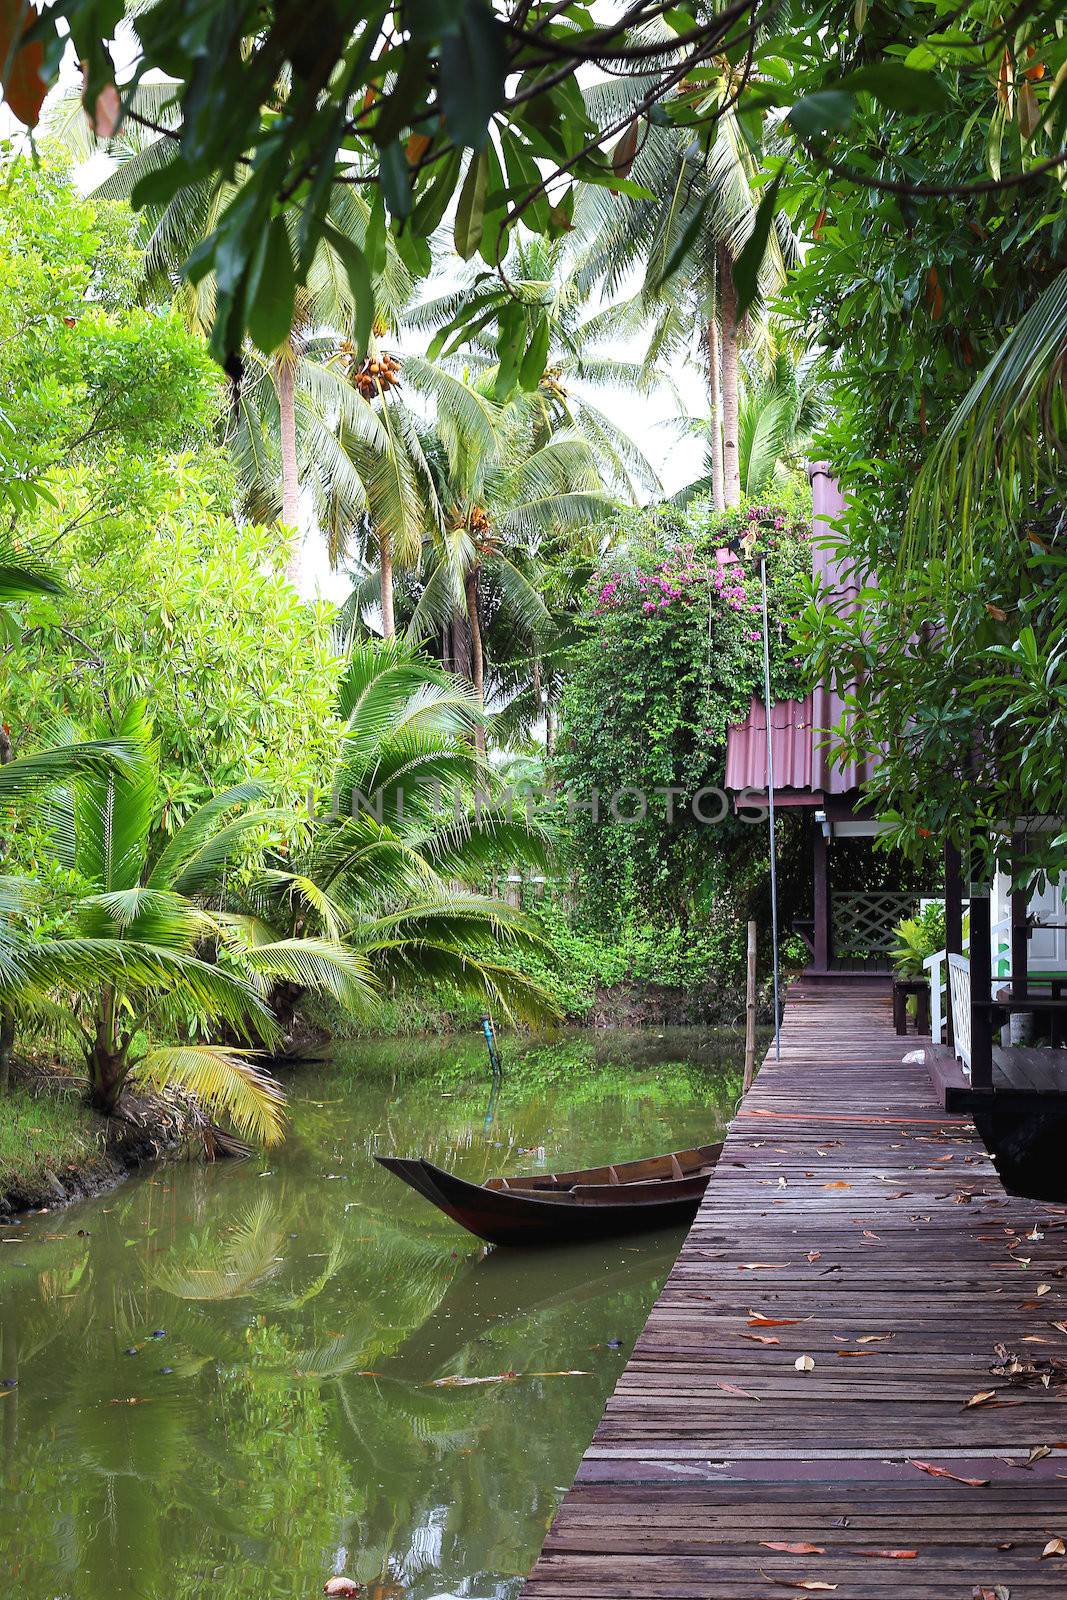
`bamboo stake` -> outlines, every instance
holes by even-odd
[[[752,1086],[755,1067],[756,1003],[756,921],[749,920],[747,930],[747,975],[745,1052],[743,1086],[743,1091],[746,1095]]]

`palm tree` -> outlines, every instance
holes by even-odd
[[[758,201],[754,185],[760,157],[733,109],[718,116],[704,149],[683,129],[651,125],[642,130],[629,175],[657,198],[636,197],[592,186],[584,188],[575,209],[575,234],[582,247],[577,280],[586,293],[599,284],[611,293],[621,290],[634,269],[643,269],[643,284],[631,304],[631,320],[651,327],[648,360],[688,357],[696,337],[709,386],[711,481],[715,509],[738,505],[741,493],[739,441],[739,384],[741,345],[754,328],[753,313],[739,322],[732,267],[753,228]],[[778,215],[761,268],[761,300],[764,304],[783,281],[796,247],[785,217]],[[615,120],[642,95],[640,79],[595,86],[589,93],[590,109],[599,120]],[[722,97],[722,82],[688,90],[695,111]]]
[[[554,432],[538,395],[519,392],[498,413],[494,448],[487,450],[482,439],[464,429],[438,426],[423,432],[423,452],[432,473],[444,519],[434,538],[425,542],[420,596],[408,629],[416,639],[450,628],[453,642],[453,666],[471,680],[479,704],[486,704],[485,625],[488,611],[505,619],[528,654],[535,653],[552,626],[539,581],[542,550],[565,540],[580,541],[613,510],[614,501],[603,489],[597,460],[588,442],[566,427]],[[474,728],[478,750],[485,749],[484,725]],[[491,372],[479,379],[478,389],[492,385]]]
[[[819,390],[818,355],[797,351],[771,331],[767,353],[747,352],[742,361],[738,417],[738,448],[741,491],[748,499],[768,497],[789,473],[797,469],[823,413]],[[683,432],[708,440],[705,474],[670,497],[673,504],[684,505],[697,496],[714,494],[714,457],[709,420],[703,417],[684,417],[676,420]]]
[[[301,488],[310,488],[320,523],[341,543],[351,528],[338,529],[338,511],[352,515],[363,508],[361,485],[337,445],[336,415],[346,406],[343,375],[328,362],[340,344],[354,339],[359,310],[344,260],[336,245],[325,238],[318,243],[303,285],[296,292],[290,325],[269,351],[246,346],[245,370],[236,386],[227,435],[241,474],[248,513],[267,521],[278,515],[291,530],[299,529]],[[182,191],[164,206],[144,206],[138,214],[143,248],[143,294],[175,300],[188,326],[206,335],[215,317],[215,277],[210,271],[193,284],[178,271],[214,228],[237,191],[224,177]],[[92,193],[102,200],[128,201],[137,183],[176,158],[175,144],[165,133],[175,122],[174,84],[141,84],[131,99],[131,108],[145,123],[127,117],[106,148],[119,165]],[[411,280],[390,236],[386,235],[383,265],[374,285],[379,337],[411,296]],[[371,206],[353,185],[337,184],[330,193],[327,219],[335,235],[365,249],[371,218]],[[99,149],[73,96],[61,105],[52,126],[80,156]],[[348,406],[347,431],[374,439],[377,431],[368,410]],[[298,542],[290,556],[289,575],[299,588],[300,563]],[[296,259],[296,239],[289,237],[290,255]]]
[[[415,330],[437,330],[429,352],[447,368],[496,377],[499,362],[495,325],[478,326],[489,306],[499,314],[516,300],[545,321],[543,360],[530,393],[531,417],[542,436],[565,428],[586,441],[596,456],[604,484],[631,501],[662,490],[658,474],[629,431],[616,425],[593,397],[610,390],[636,400],[670,384],[669,376],[647,362],[621,359],[615,350],[620,338],[635,332],[631,308],[609,306],[588,314],[589,293],[580,275],[574,248],[566,240],[554,243],[535,237],[515,245],[502,266],[507,288],[500,288],[493,274],[469,271],[462,284],[407,310],[402,322]],[[458,317],[468,319],[476,302],[480,315],[458,353],[438,357],[436,353]]]
[[[244,1051],[203,1043],[199,1036],[208,1025],[224,1024],[248,1044],[273,1041],[278,1028],[250,979],[197,954],[211,927],[190,895],[199,877],[233,839],[233,827],[206,838],[201,815],[194,815],[153,862],[152,826],[160,798],[158,756],[144,707],[133,704],[118,721],[116,733],[134,752],[123,771],[83,773],[47,801],[41,815],[56,860],[86,885],[75,906],[76,936],[20,951],[34,999],[40,1002],[42,986],[66,993],[67,1011],[88,1074],[90,1104],[112,1115],[129,1079],[145,1085],[177,1084],[209,1106],[227,1113],[238,1129],[272,1143],[281,1137],[281,1092]],[[208,803],[215,819],[250,794],[239,789]],[[145,1034],[154,1029],[187,1037],[182,1045],[154,1044]]]
[[[292,854],[270,856],[242,893],[243,909],[229,917],[228,947],[241,959],[286,939],[297,949],[312,936],[345,946],[369,998],[393,986],[442,981],[510,1014],[538,1022],[558,1014],[549,995],[508,957],[544,950],[541,937],[523,916],[479,889],[503,863],[546,865],[550,843],[542,829],[512,814],[497,780],[472,747],[472,731],[484,720],[480,705],[468,689],[405,641],[353,644],[339,691],[338,708],[345,725],[332,780],[332,802],[319,808],[308,845]],[[285,1025],[307,985],[296,965],[270,993],[272,1007]]]

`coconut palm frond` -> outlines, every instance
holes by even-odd
[[[159,1088],[174,1087],[198,1100],[213,1113],[224,1115],[239,1134],[271,1147],[283,1139],[285,1095],[281,1087],[248,1053],[207,1045],[161,1046],[149,1051],[135,1066],[136,1081]]]
[[[1035,487],[1060,483],[1065,469],[1067,421],[1064,374],[1067,369],[1067,274],[1065,270],[1047,286],[974,382],[926,460],[914,488],[901,559],[921,561],[936,556],[968,569],[974,561],[976,526],[994,512],[1006,526],[1015,528],[1021,516],[1034,509]]]

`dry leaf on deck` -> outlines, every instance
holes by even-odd
[[[994,1399],[997,1391],[980,1391],[970,1397],[965,1403],[963,1409],[974,1408],[985,1404]]]
[[[823,1184],[824,1189],[839,1190],[851,1189],[851,1184],[843,1180],[836,1180]]]
[[[1051,1447],[1047,1445],[1034,1446],[1030,1451],[1028,1458],[1027,1465],[1031,1465],[1038,1460],[1051,1455]]]
[[[820,1251],[814,1250],[807,1253],[807,1259],[809,1263],[813,1263],[819,1259],[821,1259],[822,1252]]]
[[[815,1361],[810,1355],[805,1354],[798,1357],[794,1362],[795,1369],[802,1372],[812,1371],[815,1366]]]
[[[739,1336],[747,1340],[765,1345],[780,1345],[780,1339],[774,1336],[749,1333],[742,1333]]]
[[[892,1332],[885,1334],[867,1334],[858,1336],[856,1342],[861,1344],[887,1341],[895,1336]]]
[[[1067,1546],[1061,1538],[1052,1538],[1047,1542],[1042,1551],[1042,1559],[1053,1557],[1061,1557],[1067,1554]]]
[[[761,1541],[762,1547],[772,1550],[792,1554],[826,1554],[825,1548],[811,1543],[797,1543]]]
[[[760,1576],[766,1581],[779,1587],[809,1591],[832,1591],[837,1589],[838,1585],[815,1579],[788,1579],[775,1577],[760,1568]]]
[[[738,1396],[746,1399],[758,1401],[760,1397],[732,1384],[722,1380],[716,1380],[716,1386],[725,1393]]]
[[[990,1479],[975,1479],[962,1477],[943,1467],[931,1463],[909,1458],[908,1464],[919,1470],[934,1476],[947,1479],[974,1487],[984,1487],[989,1486]]]
[[[759,1326],[764,1327],[793,1325],[810,1319],[768,1317],[750,1310],[748,1326],[752,1327]]]
[[[858,1549],[855,1554],[863,1557],[883,1559],[899,1559],[904,1560],[917,1558],[918,1554],[917,1550],[895,1549]]]

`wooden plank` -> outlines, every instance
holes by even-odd
[[[892,1033],[888,985],[824,982],[790,992],[779,1060],[767,1059],[732,1123],[719,1167],[522,1592],[527,1600],[764,1600],[821,1584],[839,1600],[941,1600],[1003,1585],[1014,1599],[1067,1593],[1067,1558],[1041,1555],[1049,1540],[1067,1537],[1067,1381],[1067,1271],[1067,1208],[1008,1197],[969,1121],[946,1113],[923,1064],[901,1061],[917,1044]],[[1046,1363],[1011,1380],[995,1370],[1007,1351],[1025,1365]]]

